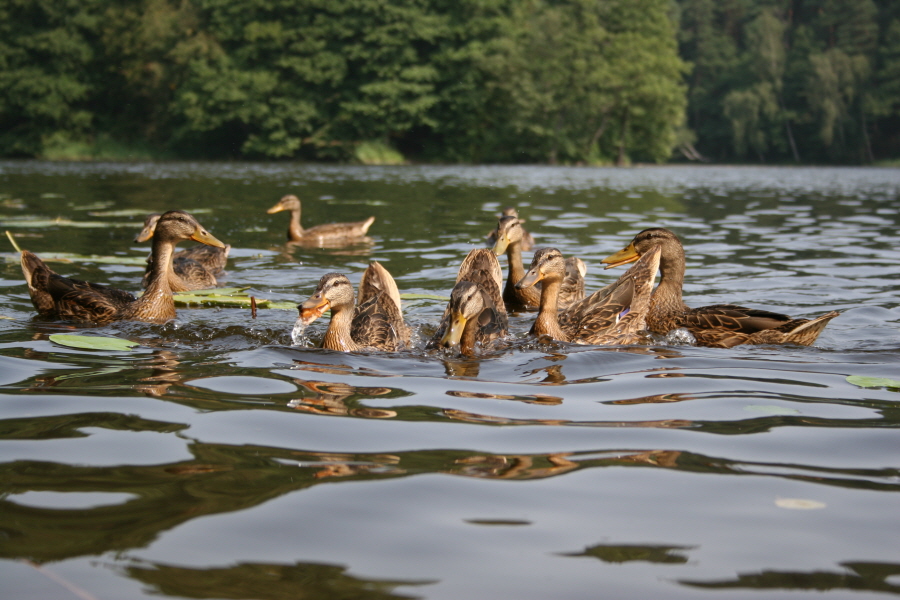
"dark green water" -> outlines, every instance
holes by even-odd
[[[177,321],[163,325],[122,323],[87,330],[35,319],[16,256],[7,245],[0,294],[0,598],[479,598],[506,599],[852,597],[900,594],[897,510],[900,487],[900,390],[852,386],[847,375],[900,378],[900,171],[883,169],[436,167],[314,167],[285,164],[69,164],[0,162],[0,223],[37,255],[65,252],[143,259],[148,245],[133,243],[145,213],[184,208],[233,248],[224,285],[245,286],[257,297],[297,303],[309,296],[323,273],[342,271],[355,283],[370,260],[383,262],[404,293],[447,295],[462,257],[482,242],[503,206],[516,205],[539,246],[552,245],[586,260],[589,291],[619,276],[598,263],[646,226],[667,226],[679,233],[689,254],[685,298],[690,305],[730,302],[806,316],[841,310],[812,348],[757,346],[726,350],[675,346],[608,348],[536,343],[525,338],[532,315],[513,316],[511,345],[467,360],[421,349],[445,307],[432,299],[411,299],[403,308],[418,337],[415,350],[396,354],[343,354],[290,344],[296,311],[228,308],[180,308]],[[285,247],[286,215],[264,212],[289,191],[304,199],[304,224],[376,217],[369,243],[340,250]],[[141,265],[90,262],[51,263],[62,274],[138,290]],[[60,331],[123,337],[141,343],[132,353],[74,350],[47,340]],[[98,222],[95,227],[21,223],[27,218]],[[306,331],[315,342],[328,324],[323,317]]]

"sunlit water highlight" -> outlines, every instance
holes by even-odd
[[[302,327],[291,309],[188,308],[168,324],[119,323],[88,329],[36,319],[11,249],[0,282],[4,308],[0,322],[0,451],[4,494],[0,499],[0,593],[3,597],[178,598],[676,598],[784,595],[813,598],[900,593],[895,493],[900,491],[898,388],[860,388],[845,379],[852,374],[900,379],[900,199],[900,170],[876,169],[670,167],[622,169],[527,167],[338,167],[285,164],[85,164],[0,162],[0,218],[22,246],[41,254],[67,252],[140,259],[149,249],[132,241],[147,213],[179,208],[194,212],[206,228],[233,247],[224,283],[256,297],[294,304],[309,298],[322,274],[345,272],[354,284],[372,259],[383,263],[396,278],[414,336],[412,349],[398,353],[339,353],[317,349],[330,315]],[[598,262],[647,226],[669,226],[681,236],[688,254],[685,300],[693,306],[730,302],[808,317],[841,310],[813,347],[695,348],[679,335],[647,346],[599,348],[528,339],[533,313],[511,315],[509,340],[470,359],[424,348],[443,313],[460,261],[471,248],[483,246],[501,208],[515,204],[538,243],[586,260],[588,291],[619,275]],[[324,249],[285,245],[286,216],[264,211],[288,191],[304,199],[304,224],[377,217],[364,244]],[[137,290],[144,267],[124,261],[52,263],[60,273]],[[51,343],[49,333],[116,335],[142,344],[129,353],[78,350]],[[100,226],[54,225],[57,217]]]

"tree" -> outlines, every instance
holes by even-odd
[[[94,0],[0,0],[0,152],[6,155],[40,155],[48,147],[59,147],[86,140],[90,132],[94,115],[87,102],[94,88],[90,68],[97,49],[93,33],[98,17],[98,2]]]

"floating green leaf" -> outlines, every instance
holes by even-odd
[[[400,295],[401,299],[410,300],[420,300],[418,299],[431,300],[448,301],[451,299],[446,296],[431,294],[404,293]]]
[[[7,227],[36,228],[42,228],[60,226],[79,228],[96,228],[119,227],[136,227],[133,222],[80,221],[74,221],[64,218],[50,219],[8,218],[3,221],[2,226]]]
[[[846,379],[848,383],[865,388],[876,388],[880,387],[893,388],[900,388],[900,381],[887,378],[864,376],[848,376]]]
[[[220,292],[236,290],[241,291],[247,288],[220,288],[212,290],[202,290],[175,294],[173,298],[176,304],[182,306],[209,306],[247,308],[251,307],[253,300],[251,296],[244,294],[224,294]],[[294,310],[297,306],[297,302],[277,302],[262,298],[255,298],[257,309],[273,309]]]
[[[121,351],[130,351],[132,347],[140,345],[136,342],[119,338],[96,336],[90,336],[70,334],[54,334],[49,336],[50,341],[64,346],[76,348],[96,350]]]

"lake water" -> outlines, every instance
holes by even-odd
[[[213,234],[233,247],[224,284],[268,300],[296,303],[310,296],[322,274],[343,271],[355,285],[369,260],[383,262],[406,295],[405,315],[418,337],[409,352],[343,354],[290,343],[296,310],[205,307],[180,308],[177,321],[162,325],[123,322],[91,329],[36,319],[13,248],[7,244],[0,288],[0,597],[114,600],[150,597],[256,599],[513,599],[855,597],[900,594],[900,389],[852,385],[847,376],[900,377],[900,169],[665,167],[618,169],[531,167],[353,167],[234,163],[100,164],[1,162],[0,220],[22,246],[42,255],[63,252],[119,257],[119,262],[50,263],[60,273],[138,291],[148,245],[132,242],[146,213],[178,208],[192,212]],[[527,340],[533,313],[511,317],[512,343],[469,359],[422,350],[445,305],[424,295],[448,296],[461,258],[484,241],[502,207],[516,205],[539,246],[554,246],[587,262],[587,290],[596,289],[622,274],[599,263],[647,226],[668,226],[681,236],[689,259],[684,296],[690,306],[730,302],[808,317],[840,310],[813,347],[741,346],[726,350],[679,345],[602,348]],[[284,246],[287,216],[264,212],[287,192],[304,199],[304,225],[376,217],[369,243],[336,250]],[[48,341],[51,333],[85,333],[126,338],[141,344],[130,352],[76,350]],[[312,342],[322,338],[328,315],[306,330]]]

